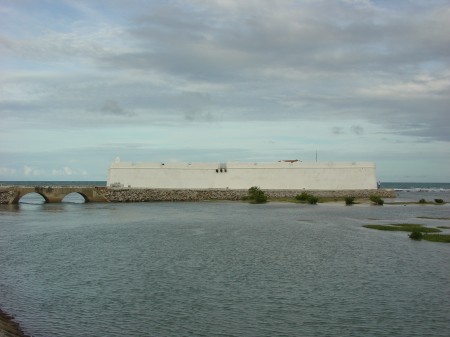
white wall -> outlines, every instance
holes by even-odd
[[[165,164],[157,163],[130,163],[118,161],[112,164],[109,170],[108,186],[117,183],[124,187],[147,188],[196,189],[219,189],[223,188],[236,189],[247,189],[253,186],[258,186],[263,189],[308,189],[325,190],[360,189],[377,189],[377,183],[374,163],[310,163],[298,162],[290,163],[286,162],[266,163],[226,163],[227,172],[217,173],[220,167],[220,163],[169,163]]]

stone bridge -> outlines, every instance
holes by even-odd
[[[86,202],[106,202],[108,201],[104,196],[102,192],[106,187],[82,186],[37,186],[33,187],[29,186],[12,186],[10,187],[0,187],[0,204],[18,204],[20,199],[27,194],[32,193],[36,193],[40,195],[44,198],[46,203],[58,203],[62,201],[64,197],[71,193],[77,193],[83,197]]]

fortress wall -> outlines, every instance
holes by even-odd
[[[333,190],[377,189],[375,167],[374,163],[304,163],[300,162],[292,163],[283,162],[277,163],[227,163],[225,168],[220,172],[220,164],[210,163],[202,163],[190,164],[186,163],[166,164],[155,163],[137,164],[120,162],[112,164],[109,170],[108,185],[117,184],[124,187],[139,188],[182,189],[247,189],[252,186],[258,186],[263,189],[285,190],[294,189]]]

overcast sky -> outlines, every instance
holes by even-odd
[[[377,163],[378,179],[382,181],[415,181],[450,182],[450,0],[322,0],[153,0],[0,0],[0,180],[106,180],[108,166],[118,155],[123,161],[146,162],[225,162],[229,161],[268,162],[284,159],[316,161],[316,150],[319,161],[368,161]]]

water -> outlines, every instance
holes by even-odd
[[[17,206],[0,206],[0,307],[17,317],[26,332],[36,337],[105,336],[447,336],[450,328],[450,244],[410,241],[406,233],[373,231],[360,226],[367,223],[376,224],[411,222],[434,226],[450,226],[450,221],[437,218],[450,218],[450,205],[387,205],[383,206],[330,204],[308,205],[273,203],[262,205],[226,202],[180,203],[85,204],[71,201],[59,204],[23,203]],[[423,192],[399,191],[399,198],[414,200]],[[448,201],[449,192],[430,192]]]

